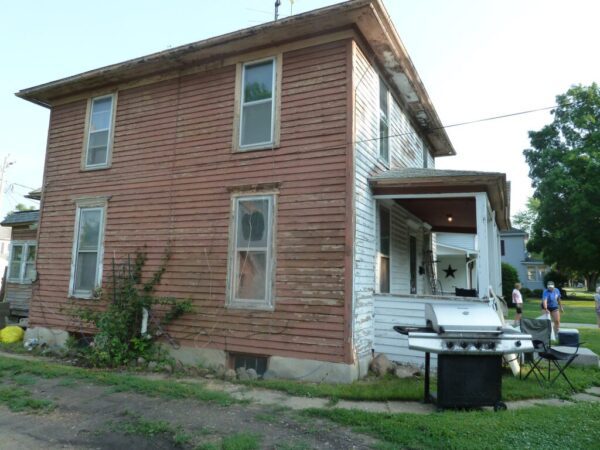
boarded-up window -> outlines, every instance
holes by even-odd
[[[36,276],[35,266],[36,254],[36,241],[16,241],[12,243],[10,253],[8,273],[8,280],[12,282],[25,283],[35,280]]]
[[[244,307],[269,308],[273,305],[271,295],[273,258],[272,251],[273,229],[273,209],[274,197],[270,195],[258,196],[238,197],[234,199],[233,251],[230,264],[230,282],[229,303],[232,306]]]
[[[380,106],[379,129],[379,157],[384,161],[386,165],[389,165],[389,93],[388,89],[383,80],[380,78],[379,89]]]
[[[240,148],[246,148],[273,144],[275,94],[276,66],[274,58],[262,62],[244,64],[242,76],[240,140]]]
[[[77,211],[77,218],[73,267],[71,284],[72,288],[71,290],[73,295],[87,297],[91,296],[94,290],[100,285],[101,279],[101,249],[103,238],[103,228],[105,207],[79,207]]]
[[[379,293],[390,293],[390,249],[391,239],[390,212],[387,208],[381,207],[379,209],[379,265]]]
[[[113,111],[114,95],[98,97],[91,100],[88,128],[85,163],[85,168],[94,168],[107,167],[109,160],[113,115]]]

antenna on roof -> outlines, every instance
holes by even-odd
[[[280,0],[276,0],[275,3],[275,7],[274,20],[276,21],[278,20],[279,12],[279,7],[281,6],[281,2]]]

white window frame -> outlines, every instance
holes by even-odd
[[[12,283],[29,284],[35,280],[37,276],[36,266],[37,258],[37,240],[15,240],[10,243],[7,274],[7,281]],[[18,276],[16,278],[11,270],[13,255],[13,246],[18,245],[23,247],[23,257],[21,262]],[[32,279],[25,278],[25,274],[27,261],[27,256],[29,249],[32,246],[36,247],[36,257],[34,261],[34,268],[35,274]]]
[[[376,221],[377,231],[376,235],[377,243],[376,280],[375,293],[383,293],[380,288],[381,280],[381,258],[386,257],[389,262],[389,271],[388,275],[389,279],[389,294],[392,290],[392,226],[393,222],[392,215],[392,209],[385,204],[379,203],[377,207],[376,215],[377,219]],[[386,210],[389,218],[389,255],[386,256],[381,253],[381,210]]]
[[[379,76],[378,94],[377,101],[377,109],[378,113],[377,118],[377,134],[378,138],[377,155],[379,160],[384,163],[386,167],[390,167],[391,156],[390,133],[391,123],[390,119],[391,103],[393,100],[390,90],[383,78]],[[385,111],[385,117],[387,124],[388,133],[385,138],[381,134],[381,127],[380,123],[382,119],[381,114],[382,113],[381,106],[381,90],[383,86],[386,90],[387,104],[387,111]],[[382,144],[384,139],[387,140],[387,160],[382,155]]]
[[[112,162],[112,152],[114,133],[115,116],[117,97],[117,93],[111,93],[109,94],[93,97],[88,100],[86,115],[85,139],[81,165],[83,170],[95,170],[109,168]],[[109,123],[108,134],[107,149],[106,162],[98,164],[88,164],[88,156],[91,134],[91,126],[93,106],[94,102],[98,100],[106,99],[107,98],[111,98],[111,106]]]
[[[94,294],[94,290],[100,287],[102,283],[102,279],[104,252],[104,239],[106,222],[107,198],[101,197],[102,198],[82,199],[76,201],[76,212],[74,228],[70,276],[69,293],[70,297],[86,299],[93,298]],[[79,291],[75,290],[75,279],[77,264],[77,258],[79,247],[79,232],[81,213],[83,209],[97,209],[101,210],[101,216],[100,233],[98,243],[97,258],[95,280],[95,289],[91,291]]]
[[[244,152],[248,151],[273,149],[279,146],[280,134],[281,89],[282,77],[282,58],[281,54],[267,56],[264,58],[241,62],[237,64],[236,69],[235,109],[234,120],[234,125],[233,148],[234,152]],[[262,63],[268,61],[273,61],[273,84],[271,102],[272,102],[271,117],[271,131],[270,140],[266,142],[242,145],[242,129],[244,106],[244,83],[246,67]],[[264,99],[248,103],[251,105],[268,101]]]
[[[270,192],[262,193],[245,193],[233,194],[231,200],[231,215],[229,231],[228,272],[227,285],[226,306],[233,309],[274,310],[275,286],[275,259],[276,251],[275,247],[276,225],[276,213],[277,197],[276,193]],[[266,256],[266,271],[265,299],[239,299],[235,298],[235,294],[237,286],[237,252],[238,214],[239,208],[238,206],[241,201],[251,201],[254,200],[268,200],[268,230]],[[250,251],[255,250],[263,250],[263,248],[245,247],[244,250]]]

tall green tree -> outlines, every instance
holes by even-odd
[[[533,224],[534,224],[537,218],[540,203],[539,199],[533,197],[529,197],[527,201],[525,209],[518,212],[513,216],[512,222],[520,229],[530,234],[532,233]]]
[[[540,201],[537,216],[532,227],[528,250],[542,252],[547,263],[555,264],[559,270],[583,273],[589,290],[594,289],[600,269],[600,87],[595,83],[589,86],[575,85],[564,94],[556,97],[557,108],[552,111],[553,121],[538,131],[529,131],[531,148],[525,150],[524,154],[530,169],[529,173],[535,190],[534,198]]]

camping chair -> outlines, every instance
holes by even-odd
[[[531,368],[524,378],[525,380],[532,372],[540,384],[547,383],[551,385],[561,376],[565,379],[573,391],[576,390],[566,375],[565,372],[577,356],[580,344],[577,344],[572,351],[565,351],[566,347],[552,348],[550,344],[551,328],[551,322],[548,320],[526,319],[522,319],[521,326],[522,331],[532,335],[532,342],[537,355],[536,359],[532,355]],[[551,371],[552,365],[556,368],[558,372],[553,378]],[[547,361],[547,372],[543,366]]]

